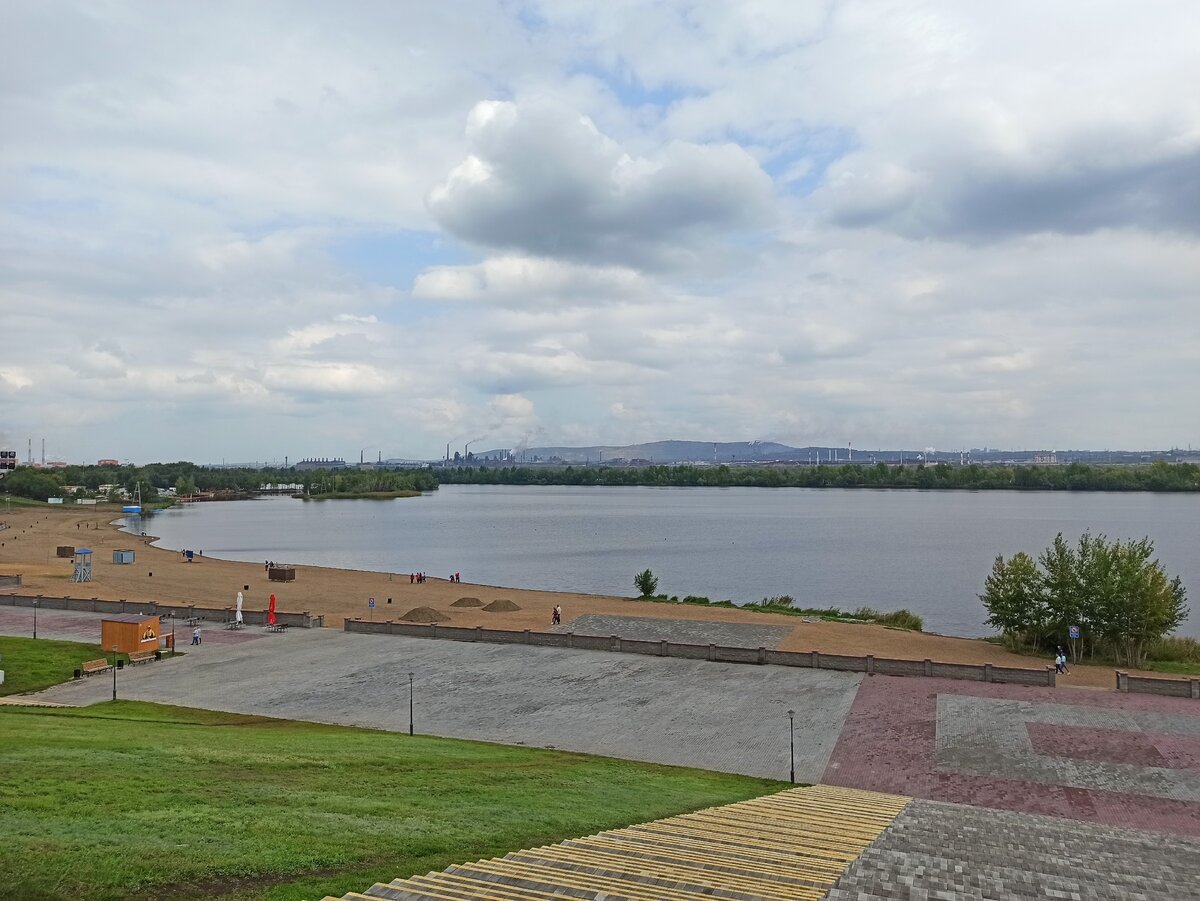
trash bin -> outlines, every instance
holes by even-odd
[[[76,668],[74,671],[74,679],[78,680],[82,678],[82,673],[81,669]]]

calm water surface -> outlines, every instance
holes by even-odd
[[[263,560],[400,573],[420,570],[441,578],[460,570],[464,580],[494,585],[632,596],[634,574],[649,566],[659,578],[661,592],[746,602],[789,593],[803,606],[874,607],[886,610],[905,606],[924,617],[927,630],[959,635],[986,634],[983,609],[977,598],[995,555],[1024,550],[1036,555],[1061,531],[1073,542],[1084,529],[1116,538],[1151,537],[1170,575],[1179,575],[1191,592],[1200,591],[1200,497],[1194,495],[1040,492],[968,492],[711,488],[445,486],[420,498],[305,502],[288,498],[192,505],[157,514],[143,526],[165,548],[203,550],[205,555],[250,562]],[[1200,638],[1199,613],[1179,631]]]

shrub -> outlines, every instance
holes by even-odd
[[[1151,660],[1163,662],[1200,663],[1200,641],[1187,637],[1170,636],[1161,639],[1149,645],[1147,656]]]
[[[641,597],[646,598],[653,596],[656,592],[658,587],[658,580],[648,568],[642,572],[635,575],[634,580],[635,587],[639,590]]]
[[[917,631],[923,631],[923,619],[919,616],[906,609],[885,613],[870,607],[859,607],[852,615],[855,619],[867,621],[886,626]]]
[[[769,607],[792,608],[795,602],[794,598],[789,595],[781,595],[764,598],[760,606]]]

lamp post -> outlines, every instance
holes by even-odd
[[[170,648],[172,658],[175,654],[175,614],[173,610],[169,613],[171,621],[171,639]]]
[[[409,734],[411,737],[414,733],[413,700],[413,681],[414,673],[409,671],[410,702],[409,709],[410,716],[409,719]]]
[[[32,602],[33,610],[33,639],[37,640],[37,613],[38,605],[36,597]]]
[[[117,675],[118,653],[118,646],[114,644],[112,649],[114,654],[113,673],[113,689],[112,698],[115,702],[117,699]]]
[[[794,721],[795,711],[791,709],[788,710],[789,721],[790,741],[790,782],[795,785],[794,743]]]

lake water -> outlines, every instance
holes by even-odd
[[[441,578],[460,571],[464,580],[493,585],[631,596],[634,573],[650,567],[665,594],[693,594],[745,602],[788,593],[802,606],[908,608],[924,617],[926,630],[956,635],[987,634],[978,597],[996,554],[1023,550],[1036,555],[1061,531],[1073,543],[1084,529],[1121,539],[1151,536],[1169,575],[1179,575],[1192,592],[1200,590],[1200,495],[1135,493],[906,491],[710,488],[444,486],[435,492],[411,499],[310,501],[281,498],[189,505],[154,515],[144,526],[166,548],[203,550],[205,555],[250,562],[270,561],[402,573],[420,570]],[[1200,638],[1199,614],[1179,631]]]

